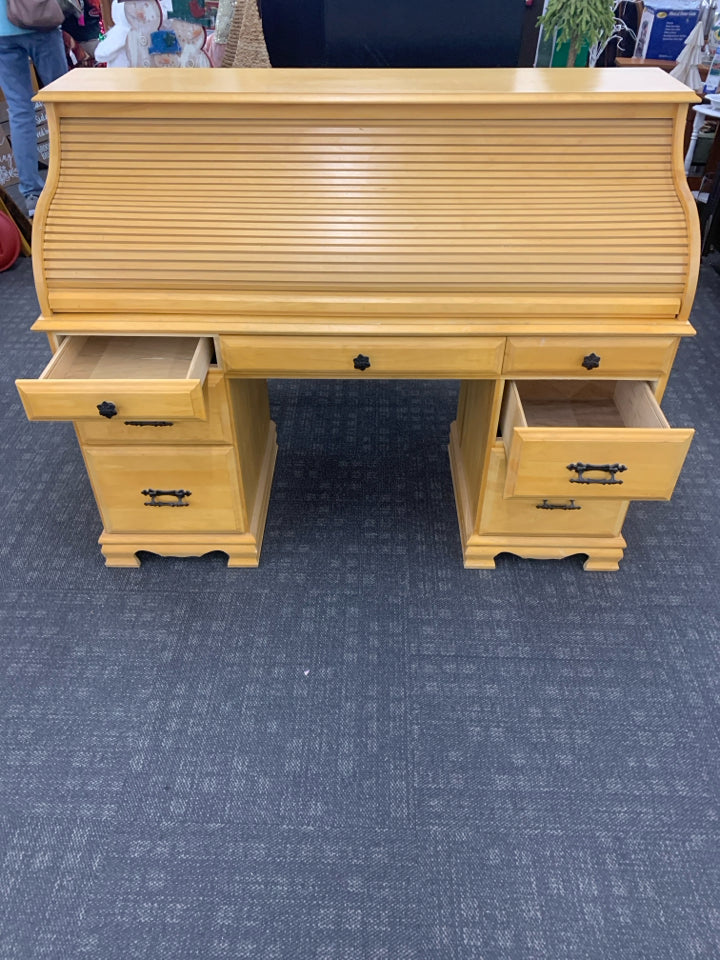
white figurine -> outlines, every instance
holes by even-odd
[[[130,28],[126,40],[126,49],[130,67],[153,67],[150,51],[152,33],[160,30],[163,18],[163,12],[158,0],[124,0],[125,13]]]
[[[203,48],[204,48],[207,38],[205,27],[200,24],[174,19],[167,20],[166,29],[174,32],[181,48],[179,60],[179,67],[210,67],[211,63]]]
[[[114,25],[95,49],[95,59],[112,67],[143,66],[154,66],[149,51],[151,43],[151,33],[160,29],[167,14],[172,11],[172,0],[113,0],[111,10]]]

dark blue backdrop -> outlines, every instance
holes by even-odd
[[[273,66],[513,67],[518,65],[524,20],[529,14],[524,0],[455,0],[450,4],[441,4],[434,0],[262,0],[263,25]]]

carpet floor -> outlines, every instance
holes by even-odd
[[[5,960],[553,960],[716,960],[720,955],[720,617],[718,498],[720,490],[720,276],[705,265],[693,317],[699,336],[683,342],[663,406],[670,423],[698,430],[672,502],[632,504],[624,530],[629,549],[618,573],[584,574],[581,556],[546,563],[502,555],[494,572],[463,569],[446,446],[458,390],[454,382],[271,381],[271,402],[280,448],[260,568],[228,571],[221,553],[184,561],[145,555],[140,570],[105,569],[97,544],[101,526],[71,425],[26,422],[12,380],[37,376],[49,357],[46,340],[29,329],[37,313],[30,263],[24,260],[0,277],[3,324],[0,436],[5,518],[0,546],[0,959]]]

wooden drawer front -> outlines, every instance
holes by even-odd
[[[207,420],[193,420],[141,419],[128,421],[123,417],[117,416],[110,419],[99,417],[92,421],[77,421],[76,426],[81,442],[88,444],[106,443],[133,444],[153,444],[214,443],[219,444],[232,442],[232,431],[223,375],[220,371],[210,369],[208,374],[205,389]]]
[[[667,500],[672,494],[687,453],[694,430],[670,428],[647,383],[628,381],[511,381],[506,385],[501,427],[507,458],[506,497],[580,497],[584,499]],[[618,470],[596,470],[589,466],[621,466]]]
[[[246,525],[242,504],[235,455],[232,447],[204,447],[197,449],[182,446],[160,448],[108,446],[83,448],[90,478],[104,523],[106,532],[218,532],[245,531]],[[181,498],[167,493],[152,498],[150,491],[189,491],[188,495]],[[185,506],[146,506],[154,500],[158,503],[169,504],[183,502]]]
[[[486,337],[369,337],[359,335],[355,337],[275,336],[230,336],[221,338],[221,356],[226,371],[245,376],[277,376],[345,378],[349,377],[368,378],[469,378],[496,375],[501,371],[504,338]],[[363,369],[357,369],[356,364],[365,365],[364,357],[369,364]]]
[[[504,446],[500,442],[492,449],[487,490],[483,502],[479,532],[483,535],[558,536],[597,536],[610,537],[619,536],[627,508],[627,501],[612,501],[586,500],[573,494],[565,498],[539,497],[529,500],[503,498],[506,473],[506,460]]]
[[[98,404],[111,404],[107,412],[116,411],[109,419],[205,419],[206,415],[203,387],[211,359],[211,341],[207,338],[147,337],[92,337],[67,337],[38,380],[17,380],[16,384],[29,420],[101,420]]]
[[[612,378],[649,379],[660,378],[672,365],[678,340],[671,337],[644,338],[640,337],[591,338],[551,337],[508,337],[503,367],[503,374],[515,376],[553,376],[603,379]]]

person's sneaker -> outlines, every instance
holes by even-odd
[[[30,195],[25,198],[25,202],[27,210],[27,215],[31,220],[34,216],[34,215],[39,196],[35,195]]]

